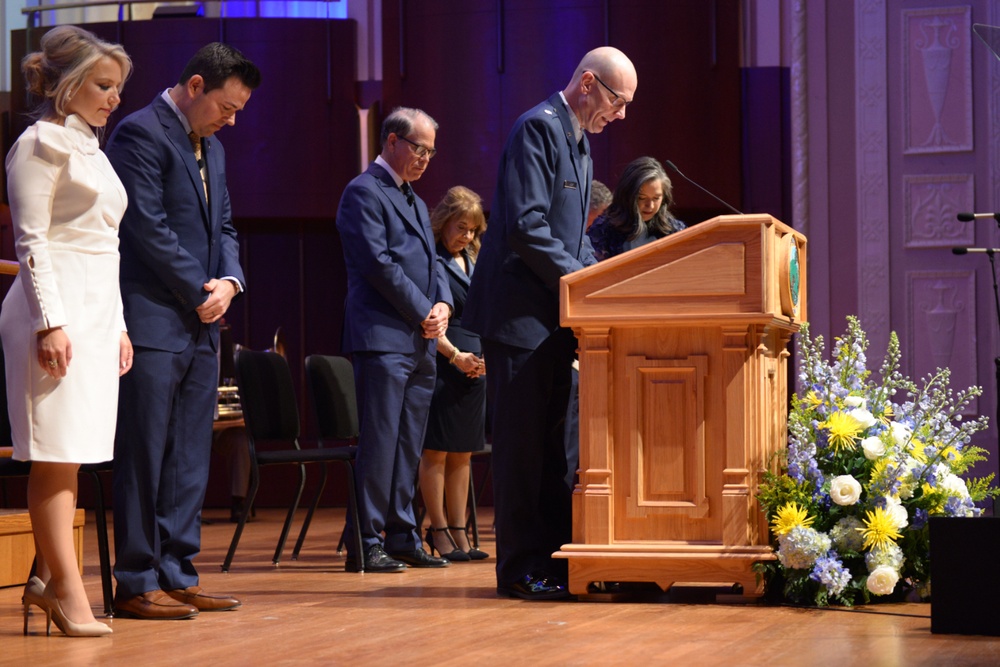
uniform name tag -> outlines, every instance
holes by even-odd
[[[563,185],[564,189],[578,189],[578,184],[575,182],[567,180],[564,180],[564,181]]]

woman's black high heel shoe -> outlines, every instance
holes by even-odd
[[[436,549],[440,556],[452,562],[467,561],[471,560],[470,555],[459,549],[448,531],[448,527],[438,528],[428,527],[426,534],[425,542],[429,545],[432,557]],[[454,549],[449,553],[445,553],[436,547],[433,538],[433,533],[443,533]]]
[[[468,538],[466,527],[462,527],[448,526],[449,530],[461,531],[466,534],[466,538],[470,545],[470,549],[464,553],[468,556],[469,560],[481,560],[489,558],[489,554],[476,548],[471,546],[471,542]],[[452,539],[452,543],[455,544],[454,540],[449,534],[449,538]]]

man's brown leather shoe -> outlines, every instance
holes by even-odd
[[[191,618],[197,615],[200,611],[195,606],[179,602],[161,590],[154,590],[129,598],[115,600],[115,614],[120,617],[148,620],[177,620]]]
[[[179,602],[190,605],[203,612],[232,610],[242,605],[238,599],[226,595],[215,596],[206,594],[200,586],[193,586],[185,589],[178,589],[166,591],[167,595]]]

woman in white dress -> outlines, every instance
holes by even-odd
[[[25,635],[30,604],[45,611],[47,634],[52,620],[68,636],[97,636],[111,634],[111,628],[95,619],[78,569],[72,533],[79,465],[112,459],[119,377],[131,368],[132,350],[125,328],[118,278],[118,226],[127,204],[125,191],[103,152],[93,128],[103,128],[120,101],[119,93],[132,68],[125,50],[72,25],[49,30],[41,39],[41,51],[29,54],[21,63],[29,91],[43,100],[35,114],[38,120],[19,137],[5,160],[19,274],[3,302],[0,321],[15,459],[32,461],[27,498],[36,546],[36,577],[32,577],[24,591]]]

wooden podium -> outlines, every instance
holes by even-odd
[[[561,324],[573,329],[579,341],[580,383],[580,468],[573,499],[573,540],[554,555],[568,560],[570,592],[584,595],[590,582],[654,582],[665,590],[676,583],[741,584],[745,596],[760,596],[764,590],[750,567],[756,561],[773,559],[766,521],[755,499],[761,472],[771,465],[772,454],[787,444],[788,343],[806,317],[806,237],[768,215],[720,216],[650,244],[561,278]]]

